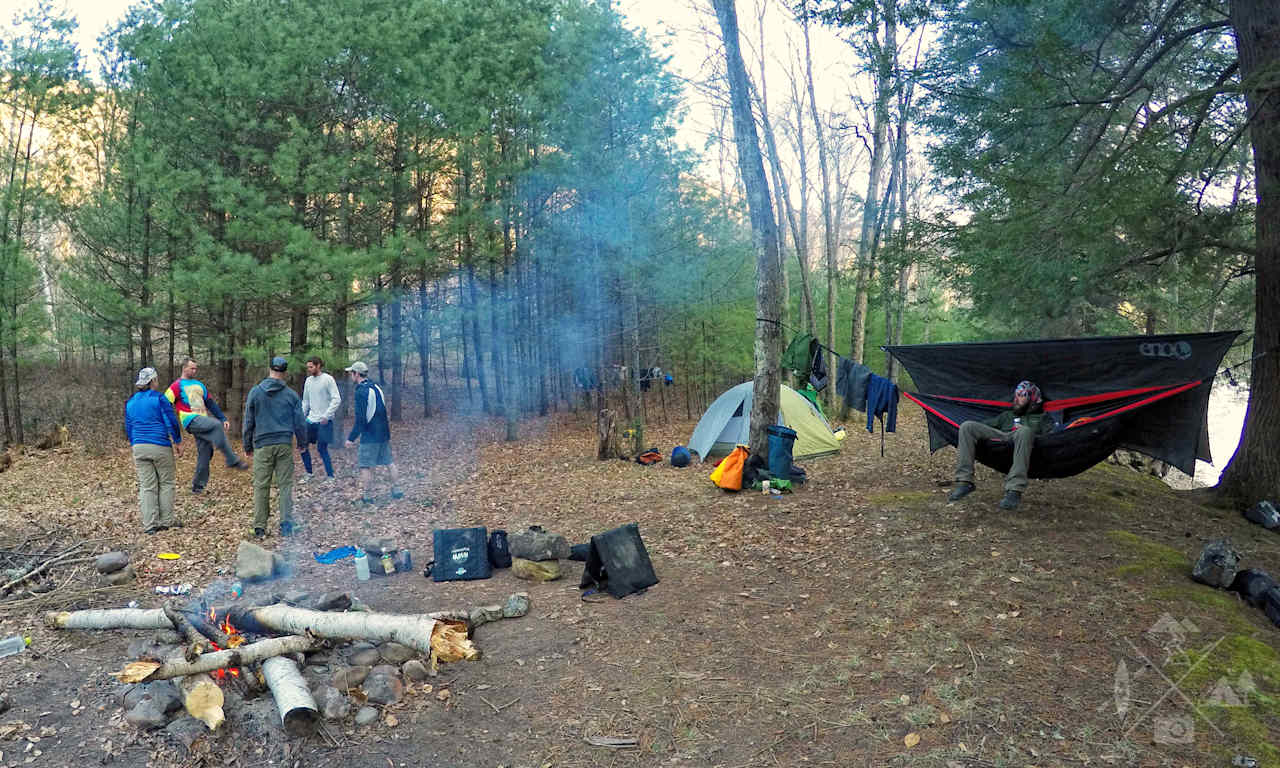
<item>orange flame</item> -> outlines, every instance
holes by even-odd
[[[225,616],[222,621],[218,622],[215,610],[211,607],[207,610],[207,615],[210,622],[218,626],[221,631],[228,636],[228,648],[234,648],[244,644],[245,638],[234,626],[230,621],[229,616]],[[229,676],[235,678],[240,677],[240,670],[236,668],[224,668],[213,671],[211,675],[214,679],[220,682],[225,680]],[[211,641],[214,650],[224,650],[215,642]]]

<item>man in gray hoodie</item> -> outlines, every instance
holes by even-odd
[[[245,406],[242,434],[244,452],[253,458],[254,509],[253,530],[255,538],[264,539],[269,515],[270,488],[273,477],[277,487],[281,536],[290,536],[294,530],[293,504],[294,464],[291,445],[296,437],[298,451],[304,451],[307,445],[307,431],[299,396],[285,384],[287,359],[277,356],[270,361],[269,375],[250,391]]]

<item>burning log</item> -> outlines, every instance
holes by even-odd
[[[174,625],[162,609],[126,609],[95,609],[67,612],[50,612],[45,615],[46,625],[56,629],[175,629]]]
[[[186,661],[192,661],[195,657],[210,651],[212,646],[211,639],[202,634],[172,603],[166,603],[161,609],[174,627],[189,643],[186,656]],[[223,649],[231,646],[224,645]]]
[[[212,730],[216,730],[226,720],[223,709],[224,695],[222,688],[206,673],[199,673],[178,678],[176,681],[182,694],[184,707],[191,716],[203,722]]]
[[[230,667],[245,667],[272,657],[298,652],[313,651],[319,646],[313,637],[295,635],[268,639],[231,649],[204,654],[192,661],[181,659],[171,659],[165,662],[142,661],[130,662],[119,672],[111,674],[123,683],[137,683],[192,675]]]
[[[283,725],[288,734],[295,737],[309,734],[313,729],[318,716],[317,706],[308,685],[302,676],[295,661],[278,655],[263,662],[261,668],[268,687],[272,693]]]
[[[451,629],[448,623],[422,614],[395,615],[370,612],[354,612],[342,613],[322,612],[280,604],[237,611],[233,617],[236,626],[253,630],[256,626],[278,632],[300,633],[307,632],[319,638],[369,641],[374,642],[394,641],[415,649],[424,654],[431,654],[446,635],[456,632],[456,627]],[[473,658],[479,653],[471,646],[463,658]],[[470,645],[465,639],[465,626],[463,643]]]

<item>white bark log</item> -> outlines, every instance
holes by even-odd
[[[97,609],[68,612],[49,612],[44,616],[48,627],[59,629],[174,629],[173,625],[162,609]]]
[[[182,693],[185,710],[193,717],[205,723],[210,729],[216,731],[226,718],[223,710],[224,696],[222,689],[206,672],[180,678],[176,681]]]
[[[267,685],[273,696],[285,730],[291,737],[305,736],[313,730],[318,714],[317,705],[295,662],[291,659],[280,657],[273,657],[263,662],[261,669]]]
[[[295,634],[309,633],[317,637],[329,639],[364,640],[375,642],[395,641],[429,655],[432,651],[431,637],[441,623],[427,615],[417,614],[398,615],[369,612],[322,612],[279,604],[244,611],[243,617],[270,630]]]
[[[246,667],[260,661],[284,654],[315,650],[316,644],[312,638],[299,636],[289,636],[269,639],[227,650],[204,654],[190,662],[183,659],[172,659],[165,662],[132,662],[114,676],[126,683],[147,682],[197,674],[230,667]]]

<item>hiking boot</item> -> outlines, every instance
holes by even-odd
[[[191,491],[192,495],[200,495],[204,493],[204,488],[195,488],[193,487]]]
[[[947,498],[948,502],[954,502],[960,500],[974,491],[976,486],[971,482],[960,481],[956,483]]]
[[[285,521],[280,524],[280,535],[283,537],[291,537],[295,530],[295,525],[291,522]]]
[[[232,469],[243,471],[251,469],[251,465],[241,458],[237,463],[231,466]]]
[[[397,488],[393,488],[390,493],[391,499],[399,499],[403,498],[405,494],[401,489]]]
[[[1017,509],[1020,503],[1021,495],[1020,491],[1009,490],[1005,494],[998,506],[1002,509],[1011,511]]]
[[[266,532],[265,528],[258,527],[253,529],[253,535],[255,539],[259,540],[263,540],[266,536]]]

